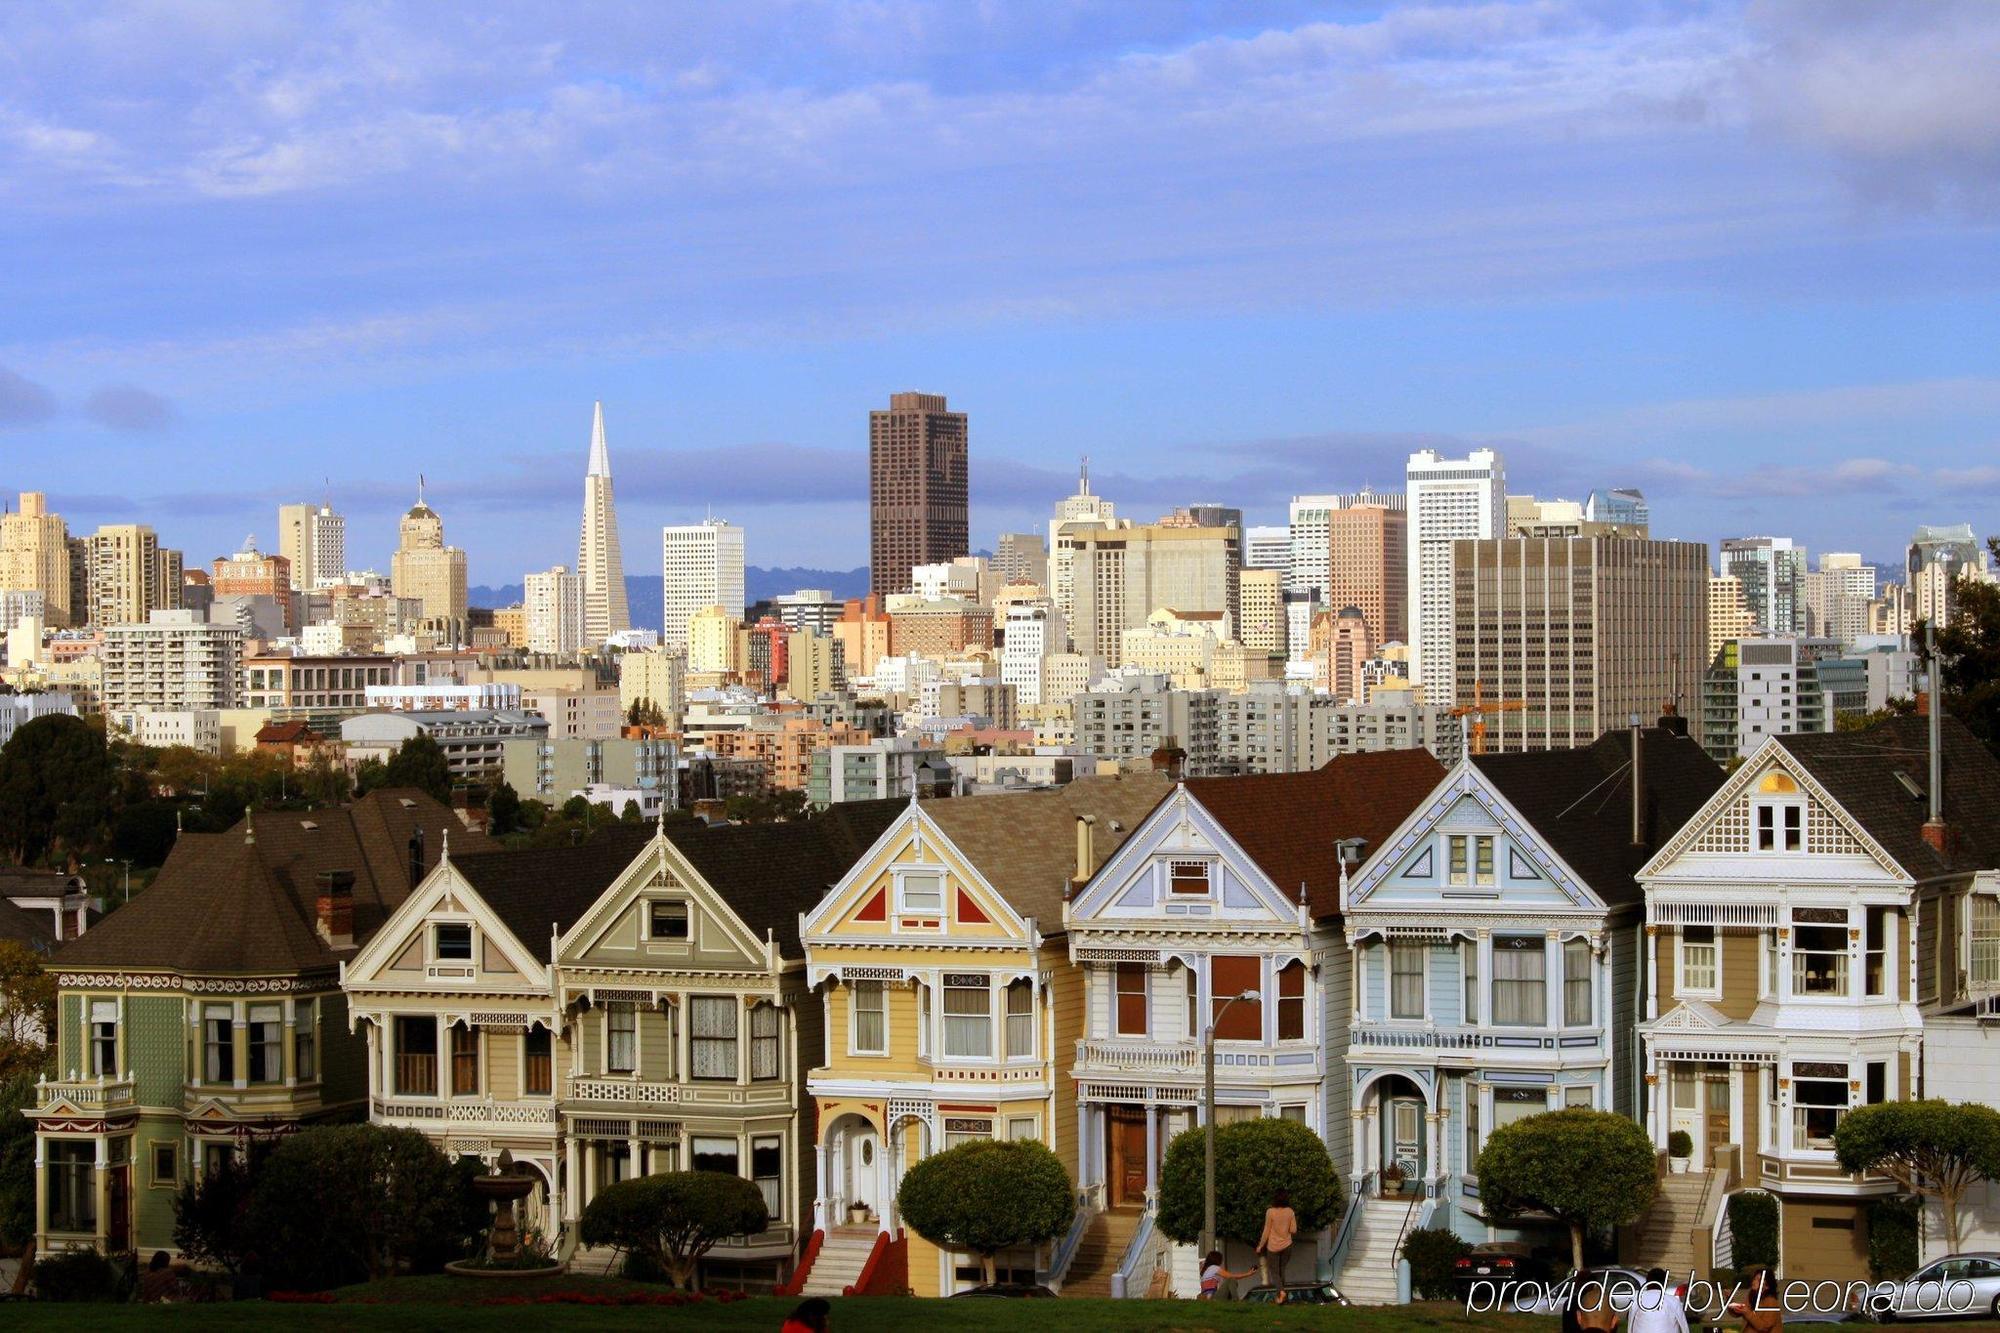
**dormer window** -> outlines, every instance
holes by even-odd
[[[1182,860],[1169,862],[1169,886],[1171,894],[1177,896],[1207,896],[1211,891],[1211,871],[1210,862]]]
[[[649,904],[649,938],[656,941],[683,942],[688,941],[690,930],[690,918],[687,904],[678,902],[654,901]]]
[[[1495,838],[1491,835],[1451,835],[1447,841],[1449,875],[1448,884],[1455,887],[1463,887],[1468,885],[1491,886],[1495,883]]]
[[[942,916],[944,909],[944,877],[940,871],[914,871],[902,874],[897,881],[898,909],[901,913],[924,916]]]
[[[469,962],[472,958],[472,926],[468,923],[458,923],[444,922],[435,924],[433,933],[434,955],[437,961]]]

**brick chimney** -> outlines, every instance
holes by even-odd
[[[354,943],[353,920],[354,911],[353,888],[355,876],[350,870],[332,870],[319,873],[316,900],[317,930],[323,940],[331,946],[338,948],[349,947]]]

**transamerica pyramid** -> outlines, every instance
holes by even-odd
[[[631,628],[614,505],[613,488],[601,400],[595,406],[585,486],[578,563],[583,595],[585,643],[591,651],[600,647],[613,635]]]

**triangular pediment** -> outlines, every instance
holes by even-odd
[[[545,983],[547,965],[510,930],[448,858],[438,864],[344,968],[343,986],[403,989],[447,981],[456,989],[478,989],[481,985],[510,989]],[[465,936],[466,957],[444,959],[437,941],[440,926]]]
[[[982,941],[1027,940],[1030,929],[1021,916],[923,810],[913,803],[802,920],[802,934],[810,945],[907,937],[910,941],[961,939]]]
[[[1713,1006],[1699,1000],[1683,999],[1650,1025],[1655,1032],[1713,1032],[1729,1026],[1729,1019]]]
[[[1346,910],[1536,909],[1603,908],[1595,891],[1538,837],[1533,827],[1473,764],[1461,762],[1351,878],[1344,894]]]
[[[556,953],[564,966],[656,967],[665,970],[736,970],[767,965],[767,951],[727,902],[728,885],[711,885],[670,839],[657,835],[558,941]]]
[[[1241,924],[1247,921],[1297,923],[1296,885],[1289,896],[1186,788],[1179,789],[1155,807],[1076,896],[1066,915],[1070,922],[1148,919],[1171,921],[1177,927],[1205,921]]]

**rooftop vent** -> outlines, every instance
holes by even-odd
[[[1926,793],[1921,785],[1908,771],[1896,770],[1893,775],[1898,783],[1912,799],[1920,802],[1926,800]]]

